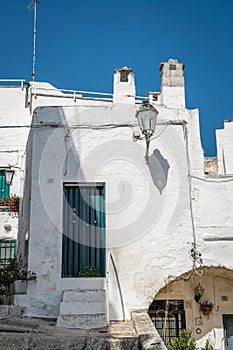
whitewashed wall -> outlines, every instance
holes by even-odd
[[[232,120],[225,120],[224,123],[224,129],[216,130],[217,155],[218,165],[218,170],[219,174],[233,174],[233,159],[232,155],[233,147],[233,124]]]
[[[57,316],[62,290],[77,287],[80,281],[70,279],[66,287],[66,279],[61,279],[61,247],[63,188],[62,184],[66,181],[105,182],[107,191],[106,196],[106,228],[108,259],[108,281],[110,319],[122,319],[123,313],[117,284],[109,254],[113,256],[120,279],[124,303],[123,307],[127,318],[130,318],[130,308],[147,308],[167,275],[174,274],[179,275],[190,268],[190,261],[188,255],[192,240],[192,230],[189,206],[189,196],[188,171],[201,175],[203,171],[203,155],[198,134],[199,128],[197,111],[175,110],[157,106],[160,113],[156,133],[150,145],[151,155],[148,166],[144,160],[145,150],[144,140],[133,142],[132,137],[133,130],[139,130],[135,116],[136,106],[122,104],[110,105],[107,107],[41,107],[36,109],[34,113],[32,136],[32,172],[31,215],[29,235],[29,268],[38,274],[38,282],[29,286],[27,303],[28,313]],[[184,136],[187,128],[188,141]],[[189,171],[187,153],[190,157]],[[172,121],[177,125],[169,125]]]
[[[25,106],[26,102],[26,88],[16,87],[0,87],[0,167],[4,168],[7,167],[15,171],[12,184],[10,187],[10,194],[14,195],[15,194],[22,198],[24,172],[23,174],[24,164],[24,155],[31,123],[31,117],[29,111]],[[18,232],[18,218],[15,213],[2,212],[0,215],[0,239],[16,239]],[[13,228],[7,232],[4,226],[8,222]]]
[[[119,75],[117,70],[115,74],[113,100],[67,98],[58,91],[47,97],[49,84],[37,83],[31,85],[43,90],[29,100],[30,109],[25,106],[25,90],[1,88],[0,93],[0,125],[5,127],[0,130],[1,166],[11,165],[16,170],[11,192],[22,195],[24,178],[24,203],[21,215],[19,237],[19,252],[24,257],[27,251],[25,241],[29,240],[29,270],[37,272],[38,282],[29,282],[27,295],[17,297],[14,302],[27,306],[27,315],[57,317],[62,291],[87,286],[91,283],[86,279],[61,278],[63,181],[106,182],[106,200],[107,278],[95,280],[96,286],[107,288],[110,320],[129,318],[131,309],[147,308],[169,276],[179,276],[191,269],[190,249],[195,238],[206,266],[224,266],[232,270],[233,216],[231,212],[233,183],[231,176],[205,176],[203,169],[204,160],[200,139],[198,110],[187,110],[184,104],[183,78],[179,81],[179,86],[174,88],[168,84],[161,87],[162,96],[155,105],[159,112],[156,132],[151,141],[149,163],[145,164],[145,140],[132,141],[133,130],[140,131],[134,114],[141,104],[135,101],[134,77],[131,72],[128,84],[118,82]],[[217,137],[219,168],[220,174],[231,173],[231,126],[229,122]],[[26,169],[24,174],[25,151],[31,119],[30,113],[34,108],[33,123],[27,148]],[[117,280],[110,255],[114,261],[119,276],[120,286]],[[223,142],[225,158],[221,158]],[[188,318],[188,327],[192,327],[192,321]],[[14,225],[16,231],[17,221]]]

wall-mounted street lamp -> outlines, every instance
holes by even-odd
[[[155,130],[158,112],[151,104],[150,105],[148,100],[145,100],[140,107],[135,116],[138,120],[138,121],[142,134],[145,135],[146,143],[146,153],[145,158],[147,162],[149,157],[148,155],[150,140]]]
[[[7,169],[6,171],[5,169],[5,180],[6,184],[7,184],[11,185],[13,180],[14,172],[14,170]]]

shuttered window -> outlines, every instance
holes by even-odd
[[[6,183],[5,171],[4,170],[0,170],[0,202],[2,202],[4,198],[9,197],[10,191],[10,185]]]
[[[64,184],[63,227],[62,256],[62,277],[78,277],[80,272],[84,270],[87,267],[94,266],[101,277],[105,277],[105,205],[104,184],[85,184]]]
[[[233,315],[223,315],[223,319],[225,335],[226,348],[230,350],[233,350]]]

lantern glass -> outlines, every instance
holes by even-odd
[[[142,105],[136,114],[136,118],[138,119],[138,122],[142,133],[144,134],[148,134],[152,135],[154,133],[155,129],[158,112],[153,106],[148,103],[143,103]]]
[[[6,170],[5,173],[5,180],[6,184],[7,184],[11,185],[13,180],[14,172],[13,170]]]

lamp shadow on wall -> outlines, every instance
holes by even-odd
[[[156,186],[160,193],[161,195],[163,190],[166,187],[167,183],[168,173],[170,166],[167,160],[167,158],[166,160],[158,149],[155,149],[151,155],[148,160],[148,165],[154,185]]]

